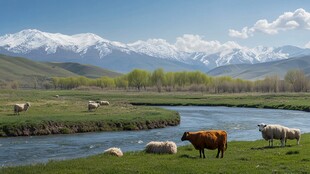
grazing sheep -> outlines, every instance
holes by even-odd
[[[97,110],[98,107],[100,107],[100,104],[99,103],[95,103],[89,102],[88,105],[88,111],[90,111],[94,109]]]
[[[98,102],[101,106],[105,105],[109,105],[110,103],[107,101],[98,101],[97,104]]]
[[[29,102],[28,102],[24,104],[15,104],[14,107],[14,114],[18,114],[19,116],[19,112],[25,111],[26,112],[29,108],[31,106]]]
[[[59,98],[59,95],[56,95],[53,97],[58,98]]]
[[[148,143],[145,148],[146,153],[154,153],[163,154],[161,153],[176,154],[177,152],[177,146],[174,142],[170,141],[162,142],[152,141]]]
[[[120,148],[113,147],[111,148],[110,148],[104,151],[105,154],[107,154],[119,157],[123,156],[123,154]]]
[[[262,136],[264,139],[269,141],[269,147],[274,147],[273,146],[273,139],[279,139],[281,141],[281,145],[282,147],[285,146],[286,133],[288,129],[288,128],[281,125],[267,125],[263,123],[262,123],[258,125],[259,129],[262,133]],[[270,145],[271,142],[271,146]]]
[[[187,140],[189,140],[196,150],[199,150],[200,158],[202,158],[201,154],[203,154],[203,158],[205,158],[204,148],[212,150],[217,149],[218,149],[218,152],[216,157],[219,158],[219,154],[221,151],[221,157],[222,159],[224,155],[224,151],[227,150],[227,135],[226,131],[220,130],[208,130],[208,131],[188,132],[184,132],[184,133],[181,139],[182,141]]]
[[[300,129],[290,128],[288,128],[286,134],[285,143],[286,145],[287,139],[294,140],[292,139],[296,139],[297,141],[298,146],[300,141],[301,135],[301,133]]]

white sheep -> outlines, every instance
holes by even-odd
[[[269,141],[269,148],[271,142],[271,147],[273,147],[273,139],[279,139],[281,141],[281,145],[282,147],[285,146],[286,133],[288,128],[280,125],[267,125],[263,123],[262,123],[258,125],[259,129],[262,133],[262,136],[264,139]]]
[[[99,103],[95,103],[89,102],[88,105],[88,111],[90,111],[94,109],[96,110],[99,106],[100,108],[100,104]]]
[[[14,107],[14,114],[18,114],[19,116],[19,112],[25,111],[26,112],[29,108],[31,106],[29,102],[28,102],[24,104],[15,104]]]
[[[107,105],[111,104],[107,101],[99,101],[96,103],[98,103],[103,106],[103,105]]]
[[[300,129],[290,128],[288,128],[286,134],[285,144],[287,141],[287,139],[293,140],[294,139],[298,140],[297,141],[298,146],[300,141],[301,136],[301,132]]]
[[[170,141],[162,142],[152,141],[148,143],[145,148],[146,153],[161,153],[176,154],[177,152],[177,146],[174,142]]]
[[[120,148],[113,147],[111,148],[110,148],[104,151],[105,154],[113,155],[119,157],[123,156],[123,154]]]
[[[59,95],[56,95],[53,97],[58,98],[59,98]]]

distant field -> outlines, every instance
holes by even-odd
[[[178,148],[178,153],[174,155],[163,155],[147,154],[143,151],[139,152],[126,152],[122,158],[101,154],[85,158],[63,161],[52,161],[46,164],[40,164],[29,166],[5,168],[0,169],[0,173],[12,174],[27,173],[67,174],[102,173],[190,173],[200,174],[205,173],[291,173],[310,173],[310,134],[302,134],[301,145],[296,145],[296,141],[288,140],[288,146],[283,148],[279,147],[279,140],[275,141],[278,147],[270,148],[266,148],[268,142],[264,140],[252,141],[236,141],[228,142],[228,147],[223,159],[219,159],[215,158],[217,151],[206,150],[206,159],[199,159],[199,152],[190,145]]]

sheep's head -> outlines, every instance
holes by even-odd
[[[25,106],[23,110],[26,111],[28,110],[30,106],[31,106],[29,102],[28,102],[24,104],[26,105]]]
[[[184,133],[181,139],[182,141],[187,140],[187,136],[189,135],[189,132],[184,132]]]
[[[256,125],[259,127],[259,131],[262,131],[267,125],[263,123]]]

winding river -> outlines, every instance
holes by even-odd
[[[203,129],[225,129],[228,133],[228,140],[254,140],[261,139],[261,134],[258,130],[257,125],[262,122],[271,124],[275,123],[284,125],[288,127],[293,127],[300,128],[303,133],[310,132],[310,113],[299,111],[280,110],[268,109],[242,108],[216,107],[190,106],[172,106],[174,107],[163,106],[163,108],[179,111],[181,118],[181,124],[178,126],[159,129],[140,131],[104,132],[62,135],[37,136],[29,137],[20,137],[0,138],[0,166],[12,166],[46,162],[50,160],[61,160],[88,156],[101,153],[106,149],[110,147],[119,147],[124,151],[132,151],[143,150],[144,146],[150,141],[154,140],[159,141],[164,141],[168,140],[173,141],[180,145],[188,144],[190,142],[182,142],[180,139],[184,131],[195,131]]]

